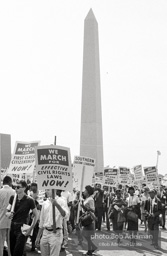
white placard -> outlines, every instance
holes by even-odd
[[[91,157],[75,156],[72,170],[73,180],[73,188],[74,188],[79,191],[81,186],[81,182],[82,176],[83,166],[85,166],[83,180],[83,191],[86,185],[92,185],[92,179],[95,167],[95,159],[89,158]]]
[[[118,169],[108,168],[106,169],[104,169],[104,186],[108,185],[108,186],[112,187],[116,187],[118,184]]]
[[[143,180],[142,166],[143,165],[138,165],[133,168],[134,172],[134,176],[136,182],[137,181]]]
[[[126,167],[119,167],[118,180],[119,184],[123,185],[127,185],[128,183],[129,176],[130,172],[130,169]]]
[[[39,189],[43,190],[44,189],[56,189],[72,191],[72,179],[71,160],[70,149],[68,148],[55,145],[50,145],[52,146],[43,146],[37,147],[35,151],[36,161],[36,176]]]
[[[39,144],[41,142],[37,141],[34,141],[36,142],[16,142],[14,152],[11,160],[10,165],[7,171],[8,174],[13,174],[17,175],[24,174],[32,174],[34,170],[35,162],[35,149]]]

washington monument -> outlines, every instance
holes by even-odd
[[[80,147],[80,156],[85,156],[94,158],[96,161],[96,166],[95,173],[103,172],[104,167],[103,158],[103,147],[102,124],[101,101],[100,71],[99,54],[98,27],[98,24],[94,15],[94,14],[91,8],[85,19],[84,24],[84,38],[83,61],[82,88],[82,95],[81,118],[81,124]]]

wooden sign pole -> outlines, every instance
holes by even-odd
[[[82,175],[80,189],[80,194],[79,198],[80,198],[78,206],[77,218],[76,223],[77,225],[79,223],[79,219],[81,204],[82,193],[83,187],[84,177],[85,169],[85,165],[83,165],[82,171]]]
[[[52,209],[53,219],[53,233],[56,233],[56,226],[55,213],[55,207],[56,206],[52,205]],[[56,190],[52,189],[52,199],[55,199],[55,191]],[[56,145],[56,137],[55,135],[54,145]]]

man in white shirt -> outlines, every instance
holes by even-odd
[[[6,215],[6,209],[8,205],[10,197],[15,194],[15,190],[12,189],[12,180],[10,176],[5,176],[3,180],[3,187],[4,188],[0,189],[0,256],[3,256],[4,241],[5,243],[7,236],[8,231],[9,233],[10,224],[11,226],[11,221]]]
[[[48,199],[43,203],[40,217],[39,230],[36,241],[36,245],[39,246],[39,240],[40,242],[41,256],[59,256],[60,251],[62,242],[63,240],[63,234],[62,230],[63,226],[63,218],[67,218],[68,217],[68,213],[65,200],[63,198],[56,196],[55,199],[52,199],[52,190],[47,188],[46,192]],[[54,232],[53,225],[53,205],[55,208],[55,216],[56,232]],[[41,234],[42,235],[41,242],[40,240]]]

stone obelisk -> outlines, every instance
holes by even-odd
[[[104,167],[103,158],[103,147],[102,124],[101,101],[100,69],[99,56],[98,24],[91,8],[85,19],[84,24],[84,38],[83,61],[82,88],[82,95],[81,118],[81,124],[80,147],[80,156],[85,156],[94,158],[96,161],[96,167],[95,172],[99,173],[103,171]]]

